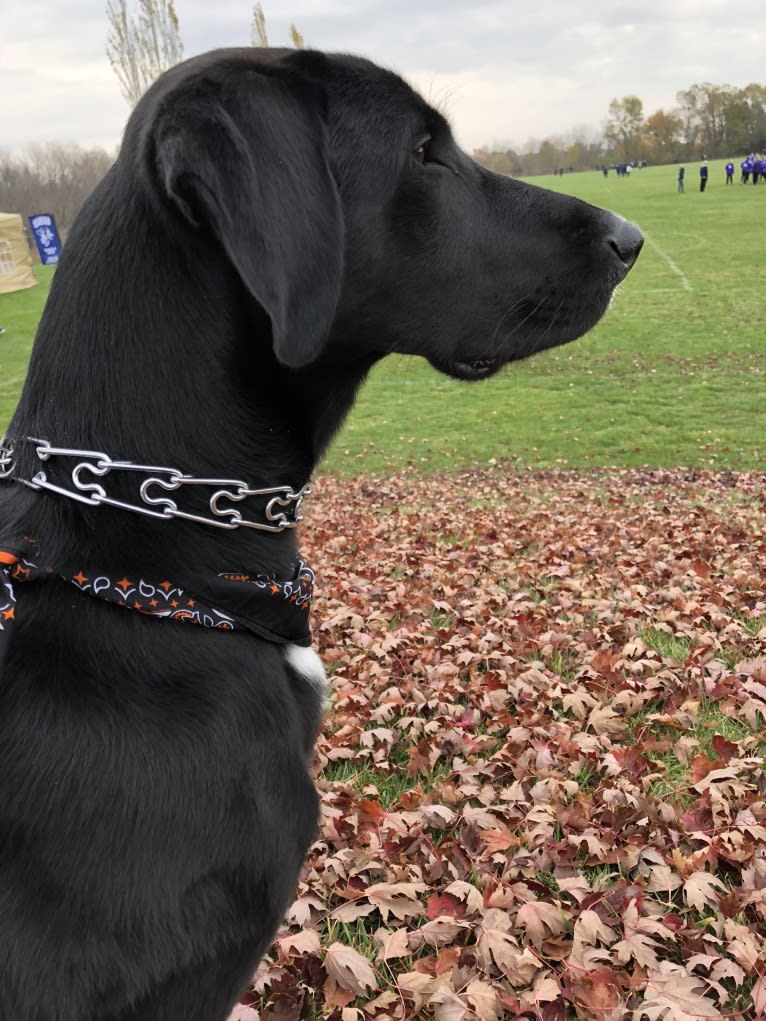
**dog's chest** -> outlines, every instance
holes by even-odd
[[[322,661],[314,649],[293,644],[288,644],[283,647],[286,664],[313,688],[320,697],[323,708],[326,708],[328,700],[328,679]]]

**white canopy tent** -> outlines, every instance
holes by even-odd
[[[37,282],[32,269],[32,260],[23,228],[23,221],[20,214],[0,212],[0,294],[35,286]]]

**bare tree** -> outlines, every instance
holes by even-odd
[[[114,159],[114,154],[99,148],[87,148],[71,143],[55,143],[30,146],[21,154],[0,150],[0,193],[3,197],[3,206],[10,211],[18,212],[25,216],[46,212],[54,215],[61,233],[65,235],[82,203],[107,172]]]
[[[149,85],[164,71],[178,63],[183,58],[183,46],[179,29],[179,23],[172,0],[138,0],[139,9],[137,17],[130,15],[127,9],[127,0],[107,0],[107,14],[110,28],[107,40],[107,56],[117,76],[124,96],[130,105],[134,106]]]
[[[265,17],[262,6],[259,2],[253,9],[253,18],[251,38],[253,46],[260,47],[268,47],[269,45],[265,22]]]
[[[253,18],[251,30],[251,42],[254,47],[266,47],[270,46],[266,29],[266,21],[264,12],[260,2],[253,7]],[[294,24],[291,24],[289,32],[295,49],[303,49],[305,45],[303,36]]]

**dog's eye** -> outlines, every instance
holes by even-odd
[[[427,137],[415,148],[413,149],[412,154],[415,162],[421,165],[431,162],[427,149],[431,139]]]

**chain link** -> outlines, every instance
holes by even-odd
[[[0,480],[10,477],[14,467],[12,453],[12,448],[4,445],[4,440],[0,440]]]
[[[303,499],[312,492],[308,485],[296,492],[290,485],[253,489],[241,480],[193,477],[171,467],[142,465],[127,461],[115,461],[103,452],[51,446],[47,441],[31,439],[38,460],[44,464],[52,458],[65,457],[78,459],[78,463],[71,469],[71,488],[50,481],[44,469],[28,480],[15,475],[15,480],[33,489],[54,492],[89,506],[107,505],[161,519],[183,519],[224,529],[251,528],[272,532],[295,528],[303,518],[299,512]],[[139,493],[142,504],[123,501],[109,496],[102,482],[112,471],[141,473],[146,476],[140,482]],[[216,487],[208,501],[211,517],[181,510],[168,494],[187,486]],[[239,502],[252,497],[268,497],[264,513],[266,521],[247,520],[236,507],[220,506],[221,501]],[[10,478],[15,469],[13,444],[0,439],[0,480]]]

